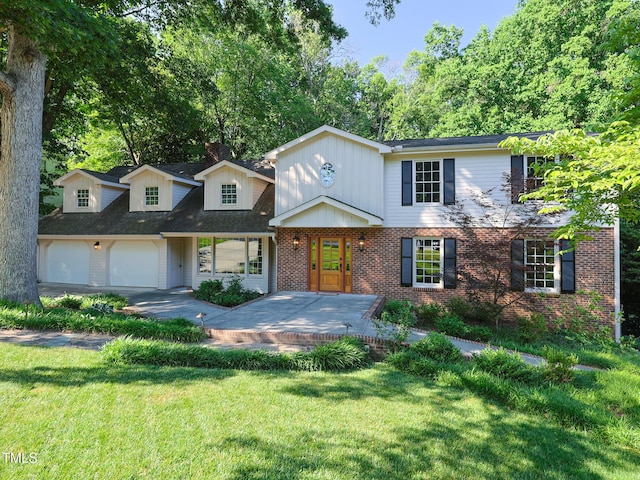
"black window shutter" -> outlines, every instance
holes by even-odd
[[[452,289],[456,288],[457,284],[456,250],[456,238],[444,238],[444,288],[448,289]]]
[[[518,203],[519,197],[524,191],[524,159],[523,155],[511,155],[511,203]]]
[[[413,280],[413,238],[401,238],[401,286],[412,286]]]
[[[449,159],[444,159],[443,162],[444,186],[444,205],[450,205],[455,203],[455,159],[451,158]]]
[[[561,256],[561,293],[575,293],[575,251],[573,250],[573,246],[569,240],[561,240],[560,245],[561,251],[566,251]]]
[[[413,161],[402,161],[402,206],[408,206],[413,204]]]
[[[511,288],[515,291],[524,291],[524,240],[519,239],[517,240],[512,240],[511,247]]]

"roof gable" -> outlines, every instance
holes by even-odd
[[[75,169],[58,178],[54,182],[55,186],[64,186],[72,181],[74,177],[78,176],[90,179],[93,183],[100,185],[108,186],[121,189],[128,189],[130,186],[120,184],[117,177],[110,175],[83,169]]]
[[[321,135],[328,134],[352,141],[364,145],[368,146],[382,154],[385,153],[389,153],[392,151],[391,147],[382,143],[376,142],[327,125],[324,125],[269,152],[265,155],[265,159],[274,161],[277,160],[278,155],[297,146],[309,141]]]
[[[198,186],[201,184],[195,181],[189,176],[158,166],[154,166],[146,164],[130,172],[119,179],[120,183],[131,183],[133,178],[147,172],[152,172],[162,176],[168,180],[173,182],[180,183],[192,186]]]
[[[274,183],[274,179],[266,176],[252,169],[246,167],[237,163],[226,160],[223,160],[200,172],[194,176],[194,180],[205,181],[207,177],[219,170],[226,167],[240,172],[250,178],[255,177],[270,183]]]

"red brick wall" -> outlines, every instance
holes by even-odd
[[[304,291],[308,289],[307,267],[309,258],[308,238],[312,236],[351,236],[353,240],[352,268],[353,282],[353,293],[383,295],[388,299],[408,299],[415,303],[435,301],[443,304],[453,296],[465,296],[465,286],[460,280],[456,289],[429,289],[400,286],[401,250],[401,237],[427,236],[463,239],[459,228],[378,228],[356,229],[337,228],[325,229],[303,229],[279,228],[277,232],[278,258],[278,275],[277,284],[278,290]],[[611,327],[615,324],[614,311],[614,229],[604,229],[593,234],[594,240],[581,243],[575,253],[576,285],[576,294],[547,295],[510,293],[505,302],[517,301],[503,312],[506,321],[535,310],[543,313],[550,323],[564,311],[589,304],[589,296],[584,292],[595,291],[602,295],[599,305],[602,310],[601,323]],[[490,240],[495,237],[497,245],[499,232],[492,229],[482,229],[479,234]],[[357,240],[362,233],[365,237],[365,249],[361,253],[357,247]],[[458,269],[465,244],[459,240],[457,248]],[[534,233],[541,238],[548,235],[552,230],[539,229]],[[301,240],[297,250],[293,250],[293,238],[297,234]],[[510,249],[504,248],[505,259],[510,257]]]

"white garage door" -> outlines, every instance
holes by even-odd
[[[54,242],[48,247],[47,254],[47,281],[57,283],[83,284],[86,285],[89,283],[89,269],[90,247],[85,241],[66,241],[64,242]]]
[[[114,286],[158,287],[158,248],[151,242],[121,241],[115,243],[110,250],[110,284]]]

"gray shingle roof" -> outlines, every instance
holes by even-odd
[[[39,222],[39,235],[83,235],[94,236],[117,235],[157,235],[161,233],[177,233],[181,232],[200,233],[268,233],[274,230],[267,224],[273,216],[275,185],[268,185],[252,210],[204,211],[204,186],[196,187],[170,212],[129,212],[129,191],[125,192],[100,213],[62,213],[62,209],[57,209]]]
[[[510,136],[524,137],[535,140],[542,135],[547,133],[551,133],[549,130],[542,132],[533,132],[505,134],[459,137],[428,138],[424,139],[412,139],[385,141],[380,143],[393,147],[401,146],[405,148],[432,147],[441,147],[459,145],[496,145]]]

